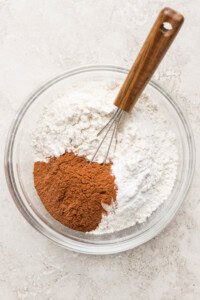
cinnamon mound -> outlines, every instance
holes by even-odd
[[[97,228],[102,218],[102,214],[107,214],[102,205],[103,204],[111,205],[116,199],[117,188],[115,184],[115,177],[111,173],[111,164],[102,165],[95,163],[90,164],[84,157],[77,156],[72,153],[66,153],[58,158],[50,158],[48,163],[40,162],[36,162],[34,165],[34,181],[35,187],[40,198],[48,212],[59,222],[72,229],[84,232],[88,232]]]

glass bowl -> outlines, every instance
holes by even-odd
[[[195,150],[193,137],[191,129],[182,112],[177,104],[159,85],[152,81],[146,87],[145,92],[149,97],[153,97],[156,102],[170,121],[170,125],[173,129],[177,136],[177,146],[179,154],[179,161],[177,177],[174,188],[169,198],[148,218],[146,222],[114,233],[98,235],[74,231],[64,226],[51,217],[42,204],[35,190],[33,182],[33,161],[31,145],[31,133],[37,122],[40,112],[44,106],[49,105],[57,97],[67,92],[68,87],[79,81],[95,80],[99,81],[107,79],[123,82],[128,72],[125,68],[109,66],[89,66],[68,71],[61,74],[50,80],[41,86],[34,92],[29,97],[23,105],[15,117],[8,135],[5,152],[5,172],[8,186],[11,194],[16,205],[22,214],[31,225],[41,233],[57,244],[67,249],[88,254],[108,254],[120,252],[133,248],[146,242],[156,236],[173,218],[186,196],[192,180],[195,161]]]

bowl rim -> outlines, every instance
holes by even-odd
[[[31,214],[21,200],[21,198],[14,180],[12,157],[15,138],[18,128],[26,112],[31,105],[42,93],[55,84],[63,79],[82,73],[96,71],[108,71],[126,74],[130,71],[127,68],[110,65],[88,65],[67,70],[47,80],[32,92],[21,105],[11,124],[7,137],[4,156],[4,163],[5,175],[9,191],[18,209],[31,226],[56,244],[69,250],[87,254],[93,254],[97,255],[117,253],[134,248],[150,240],[160,233],[172,220],[185,199],[191,186],[195,168],[196,157],[195,148],[195,144],[192,130],[188,121],[185,117],[180,107],[167,91],[161,87],[158,83],[153,80],[149,81],[149,85],[154,88],[168,100],[176,112],[184,126],[188,142],[188,147],[190,155],[189,164],[189,169],[187,183],[185,187],[183,196],[181,200],[175,208],[168,211],[162,220],[154,224],[154,229],[150,228],[148,232],[143,231],[144,235],[139,237],[133,242],[131,239],[123,240],[116,244],[96,244],[93,242],[84,244],[80,241],[59,234],[59,241],[58,238],[58,233],[42,221],[35,213]]]

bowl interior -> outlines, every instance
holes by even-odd
[[[120,68],[108,67],[88,67],[67,72],[56,77],[45,84],[30,96],[22,107],[13,123],[8,139],[6,155],[6,169],[7,179],[11,193],[18,207],[27,220],[37,229],[52,240],[67,248],[81,252],[88,253],[109,253],[122,251],[136,246],[150,239],[163,229],[172,218],[181,204],[188,190],[192,177],[194,162],[194,147],[191,131],[182,113],[173,100],[156,84],[152,81],[143,92],[153,99],[162,111],[169,121],[171,129],[177,135],[177,147],[179,155],[179,161],[177,173],[177,179],[171,195],[151,216],[146,222],[112,234],[94,235],[95,234],[77,232],[67,228],[52,218],[50,214],[46,211],[35,190],[33,180],[33,166],[34,164],[31,145],[31,134],[38,121],[39,115],[44,106],[47,106],[59,96],[67,93],[69,87],[73,86],[76,87],[77,82],[84,81],[96,81],[115,80],[122,84],[127,74],[128,70]]]

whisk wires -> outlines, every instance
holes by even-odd
[[[96,156],[99,151],[99,150],[106,138],[112,127],[114,126],[114,127],[110,141],[108,147],[108,149],[105,156],[103,164],[105,164],[111,147],[114,136],[117,138],[117,131],[121,117],[122,117],[124,111],[119,108],[117,108],[115,112],[111,118],[105,125],[98,133],[97,136],[100,136],[105,129],[108,128],[106,132],[96,150],[96,151],[93,156],[91,160],[90,159],[90,164],[93,162]]]

